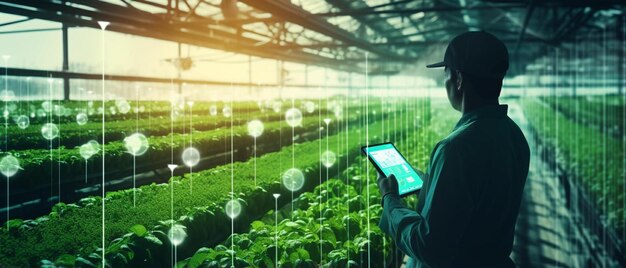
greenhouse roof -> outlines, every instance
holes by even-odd
[[[0,3],[2,12],[63,23],[66,27],[88,27],[99,28],[97,21],[111,21],[107,30],[166,40],[261,57],[330,67],[346,71],[362,71],[367,57],[372,74],[395,74],[408,65],[430,60],[433,55],[440,57],[447,42],[458,33],[470,30],[485,30],[493,33],[506,42],[518,63],[512,66],[512,73],[544,53],[548,47],[582,36],[594,38],[593,33],[603,28],[602,18],[621,13],[625,2],[617,0],[499,0],[479,1],[457,0],[249,0],[62,0],[20,1],[14,0]],[[581,33],[580,29],[587,29],[586,33]]]

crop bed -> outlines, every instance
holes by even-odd
[[[623,96],[608,95],[610,96],[590,96],[568,97],[561,96],[555,97],[545,97],[540,98],[553,109],[560,112],[569,119],[578,123],[597,130],[597,131],[611,135],[612,137],[619,138],[625,135],[624,127],[624,119],[626,106]]]
[[[568,116],[553,109],[548,105],[536,99],[525,99],[522,103],[524,112],[540,139],[542,144],[552,150],[557,165],[570,177],[581,183],[596,208],[600,210],[606,225],[616,229],[620,236],[624,234],[625,228],[624,208],[625,203],[624,194],[625,187],[624,178],[626,174],[623,162],[626,156],[624,150],[624,141],[585,123],[575,121]]]
[[[227,237],[222,237],[225,233],[220,231],[217,223],[227,220],[223,212],[224,200],[228,200],[229,182],[231,169],[236,173],[235,192],[241,193],[238,198],[253,200],[246,208],[245,217],[239,218],[245,228],[250,221],[243,224],[246,217],[260,217],[270,209],[273,202],[264,202],[264,190],[271,191],[286,191],[277,181],[290,162],[291,157],[295,154],[294,165],[303,170],[307,177],[321,174],[318,152],[319,147],[327,143],[330,149],[348,146],[347,155],[338,152],[338,163],[342,163],[357,155],[361,139],[363,124],[368,124],[361,115],[360,123],[341,124],[337,127],[344,132],[314,141],[301,143],[286,147],[280,151],[259,156],[256,160],[225,165],[193,174],[193,194],[190,194],[190,175],[172,178],[169,184],[157,184],[142,186],[136,190],[137,206],[132,208],[132,189],[107,193],[106,204],[106,223],[107,257],[114,264],[116,258],[130,260],[115,253],[120,240],[130,236],[132,226],[141,225],[149,232],[158,232],[160,228],[168,226],[170,198],[170,190],[174,190],[174,219],[183,222],[203,219],[211,221],[201,226],[216,226],[214,230],[209,231],[205,229],[192,236],[202,240],[202,245],[219,242]],[[13,220],[6,223],[0,235],[5,244],[0,251],[0,263],[11,265],[41,265],[40,260],[51,259],[61,265],[67,260],[79,261],[92,259],[103,251],[99,248],[101,236],[101,197],[86,198],[75,204],[58,204],[49,215],[32,220]],[[369,129],[373,140],[380,141],[380,134],[391,136],[411,128],[400,124],[395,130],[390,127],[397,117],[385,116],[380,111],[377,116],[370,116]],[[253,187],[253,162],[258,164],[257,176],[258,188]],[[311,189],[316,183],[307,181],[306,189]],[[169,138],[164,138],[163,147],[169,147]],[[354,141],[350,147],[343,139]],[[408,113],[404,113],[404,120],[409,121]],[[181,146],[185,146],[185,138],[181,138]],[[156,242],[150,237],[145,242]],[[194,145],[198,134],[194,133]],[[421,114],[424,119],[430,116]],[[412,116],[410,122],[416,123]]]

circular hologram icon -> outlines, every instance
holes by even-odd
[[[264,126],[262,122],[259,120],[251,120],[253,121],[248,122],[247,129],[248,127],[248,134],[253,137],[257,138],[257,137],[261,136],[264,130]]]
[[[16,123],[18,127],[18,128],[22,129],[26,129],[29,125],[30,124],[30,120],[28,116],[24,115],[21,115],[16,118]]]
[[[88,122],[88,118],[87,114],[81,112],[76,115],[76,121],[78,125],[84,125]]]
[[[237,200],[232,200],[228,201],[225,207],[225,211],[228,216],[232,219],[233,219],[240,215],[242,208],[242,207],[241,203]]]
[[[303,187],[304,183],[304,176],[301,170],[300,170],[296,168],[292,168],[283,173],[282,178],[282,182],[285,187],[289,190],[293,192],[300,190]]]
[[[134,133],[124,139],[124,144],[126,148],[129,153],[135,156],[139,156],[144,154],[147,150],[149,147],[148,138],[147,140],[146,136],[140,133]]]
[[[325,167],[329,168],[334,165],[334,164],[336,161],[336,155],[334,152],[330,151],[325,151],[321,156],[321,162]]]
[[[22,169],[21,168],[19,164],[19,162],[17,158],[11,155],[7,155],[0,160],[0,173],[1,173],[8,178],[16,174],[18,170]]]
[[[47,123],[43,125],[41,131],[43,137],[48,140],[51,140],[59,136],[59,130],[55,123]]]
[[[182,159],[185,165],[189,167],[192,167],[198,164],[200,160],[200,154],[198,150],[196,148],[192,147],[188,147],[183,151],[182,155]]]
[[[175,224],[169,229],[168,234],[168,239],[169,237],[171,243],[175,246],[179,246],[186,239],[187,235],[185,226],[179,224]]]
[[[300,126],[302,123],[302,114],[300,110],[296,108],[290,108],[286,113],[285,115],[288,126],[289,125],[293,127]]]

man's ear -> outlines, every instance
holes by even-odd
[[[462,86],[463,80],[462,73],[460,71],[456,71],[456,76],[457,80],[456,82],[457,90],[460,90]]]

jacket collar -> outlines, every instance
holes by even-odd
[[[498,105],[490,105],[478,108],[477,108],[462,115],[462,116],[455,127],[455,129],[460,126],[476,120],[482,118],[495,117],[499,117],[506,116],[508,109],[508,105],[504,104]]]

